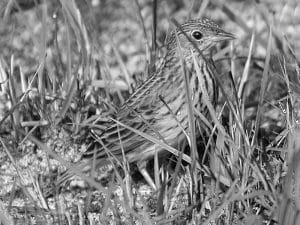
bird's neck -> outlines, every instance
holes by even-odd
[[[200,65],[205,64],[206,64],[206,57],[198,51],[194,50],[189,50],[183,49],[180,51],[179,49],[175,48],[173,49],[168,51],[165,57],[164,64],[161,66],[169,68],[181,62],[181,58],[184,61],[187,66],[188,66],[194,63],[194,57],[196,60]]]
[[[186,52],[178,53],[178,51],[169,51],[166,56],[166,60],[162,66],[162,72],[159,74],[164,75],[166,82],[170,82],[171,80],[175,80],[180,81],[177,85],[184,85],[184,82],[180,82],[184,79],[182,66],[181,63],[181,59],[185,60],[184,61],[184,66],[188,74],[190,82],[191,88],[195,85],[199,85],[201,82],[205,85],[208,92],[209,97],[212,102],[216,102],[217,96],[218,93],[214,75],[213,67],[210,60],[203,55],[197,51],[191,51],[188,53]],[[197,92],[193,95],[201,95],[202,92],[201,89],[194,87],[193,90]],[[170,70],[167,72],[163,70]]]

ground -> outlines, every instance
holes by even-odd
[[[298,174],[299,144],[299,88],[300,6],[297,1],[267,0],[263,1],[221,0],[185,1],[116,0],[56,1],[4,0],[0,4],[0,118],[0,222],[5,224],[299,224],[297,217],[300,208],[298,191],[300,182]],[[172,18],[181,23],[189,19],[208,17],[236,36],[235,40],[222,43],[212,50],[212,55],[219,79],[220,96],[213,116],[211,135],[197,141],[201,158],[198,162],[202,169],[196,169],[187,163],[180,163],[179,157],[171,156],[159,160],[158,169],[152,159],[148,164],[150,175],[156,180],[157,190],[152,190],[139,173],[135,165],[108,165],[92,170],[94,177],[89,174],[78,174],[62,184],[58,181],[65,171],[81,160],[91,141],[91,126],[107,122],[117,109],[137,86],[147,78],[149,68],[158,63],[165,52],[164,44],[167,32],[175,27]]]

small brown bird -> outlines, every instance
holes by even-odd
[[[185,131],[189,130],[188,105],[186,96],[185,79],[181,61],[181,57],[185,62],[185,66],[189,79],[189,86],[193,107],[207,117],[207,111],[206,106],[203,102],[202,97],[202,90],[200,86],[199,74],[204,81],[208,95],[213,105],[216,103],[218,94],[217,86],[208,61],[203,58],[206,52],[219,41],[234,39],[233,35],[224,31],[216,24],[210,20],[204,19],[187,21],[169,34],[166,43],[166,47],[167,51],[162,63],[148,78],[142,85],[135,90],[124,104],[119,109],[113,122],[113,120],[106,125],[107,129],[101,131],[93,130],[101,140],[95,140],[95,142],[85,154],[84,157],[92,160],[95,154],[97,160],[97,164],[101,164],[101,160],[106,160],[108,153],[122,160],[122,148],[129,163],[136,162],[140,165],[144,165],[147,160],[154,157],[155,152],[160,153],[165,151],[163,147],[157,145],[129,129],[116,123],[117,121],[128,126],[162,141],[177,149],[186,138]],[[196,74],[194,59],[195,57],[201,73]],[[149,182],[145,170],[140,166],[141,172]],[[151,186],[155,186],[152,182]]]

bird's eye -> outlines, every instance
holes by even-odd
[[[200,40],[203,36],[201,32],[199,31],[193,31],[191,34],[194,39],[196,40]]]

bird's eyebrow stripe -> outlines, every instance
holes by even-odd
[[[206,28],[213,28],[220,29],[220,27],[216,24],[211,21],[204,19],[202,20],[193,20],[188,22],[181,25],[181,27],[186,33],[186,31],[192,29],[190,28],[194,29],[192,28],[198,29],[201,27],[199,26]]]

